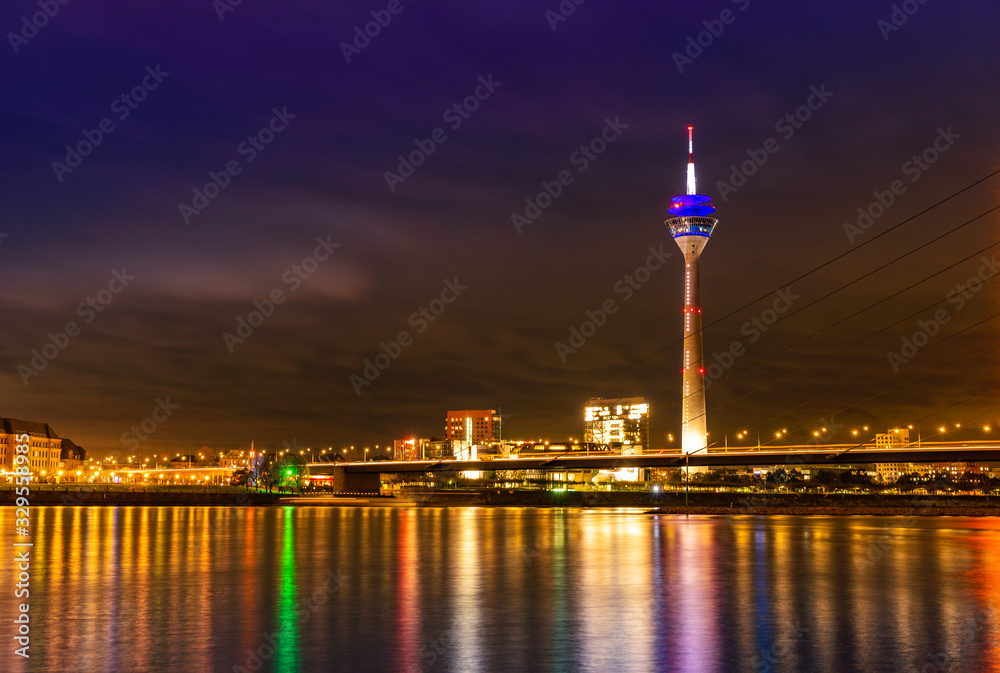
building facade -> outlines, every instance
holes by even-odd
[[[249,460],[245,451],[237,450],[228,450],[220,453],[219,458],[219,463],[220,467],[231,468],[244,468],[249,466]]]
[[[77,477],[82,476],[82,471],[87,460],[87,454],[84,448],[77,445],[71,440],[63,438],[61,445],[61,457],[60,468],[65,472],[65,480],[76,480]],[[77,475],[76,472],[81,472],[81,475]]]
[[[14,471],[14,459],[17,442],[16,437],[20,435],[27,435],[29,448],[28,459],[28,466],[35,477],[46,477],[58,473],[62,456],[63,441],[49,424],[10,418],[0,418],[0,460],[2,460],[2,469],[10,473]]]
[[[877,449],[882,449],[903,448],[909,446],[910,442],[909,437],[909,428],[892,428],[886,433],[882,433],[876,434],[875,441],[875,445]]]
[[[634,452],[635,447],[649,447],[649,406],[643,397],[630,397],[609,399],[599,398],[590,398],[584,410],[584,441],[607,446],[613,449],[621,448],[624,454],[626,447],[632,448],[630,452]]]
[[[491,410],[468,410],[448,411],[446,418],[446,438],[450,440],[456,440],[475,445],[491,445],[501,443],[501,417],[499,411],[490,409]]]

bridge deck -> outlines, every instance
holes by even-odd
[[[993,446],[974,446],[891,449],[859,449],[847,447],[811,447],[807,449],[772,451],[721,451],[691,455],[687,458],[682,454],[602,455],[563,455],[468,461],[448,460],[308,463],[309,470],[316,475],[338,466],[353,473],[393,473],[522,470],[610,469],[636,467],[659,468],[741,466],[784,465],[791,467],[806,466],[896,463],[1000,462],[1000,448]]]

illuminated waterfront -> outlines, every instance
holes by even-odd
[[[264,671],[714,671],[832,671],[921,670],[932,660],[966,671],[1000,671],[997,615],[992,611],[1000,578],[1000,523],[999,519],[859,517],[653,517],[634,510],[435,508],[200,507],[148,508],[37,507],[31,583],[32,657],[16,671],[228,671],[254,663],[247,650],[259,653]],[[14,510],[3,508],[0,517],[8,547]],[[10,563],[1,570],[6,587],[15,583]],[[13,592],[5,592],[3,610],[14,613]]]

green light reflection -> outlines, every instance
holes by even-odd
[[[299,636],[296,617],[295,600],[296,589],[295,582],[294,509],[287,506],[284,510],[284,524],[280,570],[280,592],[278,618],[278,631],[276,635],[275,670],[290,673],[300,672],[301,655],[299,648]]]

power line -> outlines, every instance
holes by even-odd
[[[759,422],[745,427],[755,428],[813,402],[832,393],[843,389],[870,375],[890,367],[888,363],[857,377],[836,388],[827,391],[810,399]],[[906,381],[901,381],[868,397],[858,401],[833,413],[834,416],[848,410],[905,384],[909,385],[924,376],[918,376]],[[980,321],[944,338],[930,347],[938,346],[948,340],[1000,316],[1000,311]],[[955,362],[997,343],[1000,339],[995,339],[987,344],[976,348],[949,361]],[[802,425],[799,429],[806,427]]]
[[[752,300],[703,327],[702,331],[723,321],[765,299],[782,289],[807,277],[876,241],[908,223],[933,210],[995,176],[1000,174],[1000,168],[981,178],[869,239],[857,246],[834,257],[774,289]],[[583,390],[588,390],[616,376],[682,342],[684,339],[678,339],[663,347],[583,387]],[[550,405],[540,408],[515,422],[515,426],[576,396],[579,392],[564,396]],[[952,231],[968,225],[970,221],[956,227]],[[933,242],[943,237],[942,235],[929,242]],[[984,214],[1000,208],[999,206]]]
[[[926,277],[901,289],[894,293],[854,313],[824,327],[790,344],[732,372],[713,384],[713,386],[728,380],[734,376],[797,346],[889,300],[898,296],[936,276],[965,262],[1000,244],[997,242],[985,247]],[[924,313],[926,311],[948,300],[947,297],[936,301],[873,332],[868,333],[861,338],[825,354],[821,357],[826,358],[847,349],[883,332],[892,327]],[[773,380],[781,379],[804,370],[816,364],[816,360],[794,370],[781,374]],[[715,411],[760,390],[755,389],[746,393],[715,408]],[[662,411],[684,400],[688,396],[684,396],[661,406],[658,410]]]

